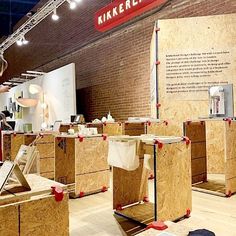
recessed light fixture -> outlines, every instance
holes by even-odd
[[[55,22],[56,21],[60,18],[59,17],[57,14],[57,10],[55,9],[53,11],[52,18]]]
[[[22,37],[17,40],[16,43],[18,46],[27,45],[29,43],[28,39],[27,41],[23,35]]]
[[[71,0],[67,0],[67,1],[69,4],[70,9],[73,10],[75,9],[77,5],[75,4],[77,3]]]

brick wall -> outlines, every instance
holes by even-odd
[[[149,53],[151,38],[155,20],[161,19],[221,14],[236,13],[236,0],[173,0],[163,9],[139,21],[97,41],[73,53],[56,60],[42,67],[46,71],[66,64],[72,62],[76,62],[77,93],[78,111],[84,113],[87,120],[103,117],[110,110],[113,117],[117,120],[125,120],[130,116],[149,116],[150,112],[149,63]]]

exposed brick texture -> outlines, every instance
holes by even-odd
[[[150,116],[150,105],[149,101],[150,97],[149,58],[150,43],[155,20],[160,19],[210,15],[232,13],[236,13],[236,0],[173,0],[164,8],[160,11],[119,30],[112,33],[94,42],[82,47],[84,43],[103,35],[95,31],[91,22],[95,11],[111,1],[89,0],[87,4],[92,4],[87,12],[85,6],[83,16],[72,16],[73,20],[78,23],[84,24],[84,28],[78,27],[78,31],[68,23],[62,27],[60,33],[56,30],[57,34],[52,32],[51,23],[46,20],[33,31],[30,33],[32,38],[39,38],[39,43],[43,36],[49,41],[44,45],[39,46],[40,54],[36,52],[36,58],[32,49],[26,49],[29,51],[20,54],[20,60],[24,60],[24,66],[12,57],[17,56],[19,51],[9,50],[9,55],[10,61],[16,61],[16,68],[12,73],[17,73],[24,68],[39,68],[48,71],[72,62],[76,62],[77,94],[77,99],[79,111],[84,113],[88,120],[103,116],[110,110],[116,120],[125,120],[130,116]],[[74,51],[62,57],[60,57],[68,51]],[[72,50],[76,47],[81,46],[80,50]],[[69,13],[62,12],[65,16]],[[58,37],[58,44],[55,43]],[[86,13],[89,17],[84,17]],[[55,26],[60,28],[60,24]],[[66,34],[67,29],[70,33]],[[75,40],[79,40],[77,44]]]

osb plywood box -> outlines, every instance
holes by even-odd
[[[46,133],[40,133],[40,137],[36,140],[35,144],[39,153],[39,167],[40,175],[42,176],[50,179],[54,179],[55,167],[55,160],[54,141],[54,134]]]
[[[28,175],[27,180],[31,187],[31,191],[19,192],[14,195],[5,192],[0,198],[0,216],[1,220],[0,231],[0,236],[23,236],[54,235],[56,231],[58,235],[65,236],[69,236],[69,218],[68,199],[68,195],[66,191],[66,187],[53,181],[41,177],[36,175]],[[62,201],[57,202],[54,195],[51,195],[51,186],[55,185],[57,185],[64,189],[64,196]]]
[[[86,123],[87,128],[97,128],[98,134],[103,134],[103,123]]]
[[[138,136],[144,134],[146,134],[146,122],[130,122],[126,121],[128,122],[123,122],[105,123],[103,125],[103,133],[108,135],[109,136],[123,135]]]
[[[182,138],[178,138],[178,140],[172,143],[158,141],[158,144],[154,144],[154,139],[141,137],[140,152],[139,150],[140,159],[145,158],[143,154],[149,154],[154,163],[154,172],[155,176],[154,185],[154,202],[145,202],[148,198],[147,191],[147,185],[148,171],[141,160],[139,168],[133,171],[126,171],[118,168],[114,168],[113,179],[113,208],[116,208],[116,213],[140,222],[146,224],[154,220],[175,220],[186,215],[190,214],[192,207],[191,182],[191,145],[182,141]],[[144,200],[144,204],[139,203]]]
[[[61,124],[59,130],[59,132],[63,132],[67,133],[69,129],[74,129],[75,132],[79,131],[79,127],[78,124]]]
[[[66,135],[68,136],[57,136],[55,140],[55,180],[62,183],[67,184],[74,184],[74,197],[77,197],[96,192],[104,190],[109,187],[109,167],[107,162],[108,144],[107,140],[103,140],[106,139],[100,135],[96,136],[84,137],[80,137],[72,136]]]
[[[21,145],[24,144],[24,135],[23,133],[9,132],[3,132],[2,135],[2,144],[3,160],[9,160],[14,161],[15,158],[18,152]]]
[[[222,195],[230,196],[231,194],[236,192],[236,154],[235,150],[236,140],[236,121],[217,119],[205,120],[205,134],[203,128],[200,129],[196,126],[192,126],[192,133],[196,133],[194,137],[197,142],[198,140],[198,145],[204,145],[204,134],[206,138],[206,143],[207,161],[206,159],[207,164],[204,168],[205,161],[203,161],[201,169],[206,168],[207,176],[207,182],[194,185],[194,187],[202,191],[205,191]],[[196,155],[203,155],[204,153],[203,146],[196,146],[194,152],[195,150]]]
[[[204,121],[196,121],[192,122],[188,121],[184,123],[184,133],[191,141],[191,158],[192,178],[192,184],[200,182],[206,182],[207,180],[207,168],[206,147],[206,126]]]

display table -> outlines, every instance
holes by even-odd
[[[115,209],[115,213],[130,219],[146,224],[158,219],[165,220],[175,220],[190,214],[192,208],[191,179],[191,162],[190,158],[191,154],[191,145],[182,141],[182,138],[170,137],[156,137],[144,135],[139,137],[122,137],[116,136],[108,139],[114,142],[125,142],[126,140],[137,139],[139,143],[137,153],[139,155],[140,163],[139,167],[133,171],[128,171],[117,167],[113,167],[113,208]],[[144,154],[149,154],[153,158],[154,164],[154,173],[155,177],[154,182],[154,203],[148,202],[147,185],[148,170],[143,165],[143,160]]]
[[[31,187],[31,191],[19,192],[14,195],[4,191],[0,197],[0,235],[9,236],[23,236],[54,235],[56,231],[58,235],[65,236],[69,235],[69,220],[68,197],[66,186],[47,179],[39,176],[31,174],[25,177]],[[55,196],[51,194],[51,187],[56,185],[64,189],[64,196],[62,201],[56,201]],[[6,187],[12,191],[14,190],[8,186]]]
[[[200,191],[211,193],[223,196],[229,196],[236,192],[236,154],[235,150],[236,142],[236,121],[217,119],[209,119],[209,120],[190,122],[185,122],[185,134],[193,141],[192,156],[192,164],[194,189]]]
[[[74,135],[57,135],[55,139],[55,180],[62,183],[67,184],[70,188],[72,192],[70,195],[73,197],[81,197],[85,195],[97,192],[106,191],[109,186],[109,167],[107,161],[108,143],[105,136],[99,135],[90,136],[82,137]]]

